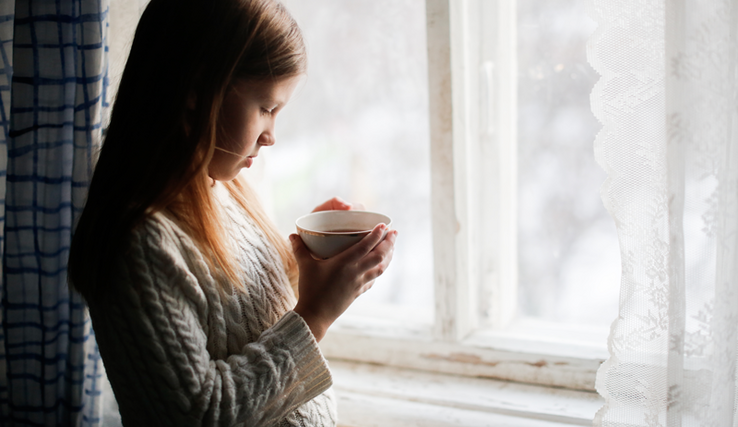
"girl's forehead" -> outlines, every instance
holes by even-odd
[[[265,101],[277,103],[284,103],[288,100],[295,88],[301,80],[303,76],[294,76],[279,79],[249,80],[241,80],[232,85],[232,90],[236,91],[242,96],[261,101]]]

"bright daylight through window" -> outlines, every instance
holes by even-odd
[[[263,153],[267,164],[253,171],[268,189],[261,194],[284,233],[294,232],[294,219],[308,212],[318,202],[335,195],[389,215],[400,234],[392,266],[371,291],[361,297],[342,320],[361,317],[369,329],[394,321],[428,331],[428,336],[448,340],[438,335],[439,310],[436,253],[448,243],[433,234],[434,224],[448,220],[432,210],[448,201],[432,199],[433,179],[456,180],[456,195],[464,192],[467,220],[459,220],[459,227],[472,227],[463,264],[480,271],[463,276],[472,283],[454,283],[465,288],[475,317],[457,340],[476,330],[495,329],[507,336],[552,337],[583,342],[604,351],[609,323],[616,317],[620,269],[616,227],[604,208],[598,191],[607,176],[594,160],[593,141],[601,126],[590,112],[589,93],[599,77],[586,62],[586,41],[596,27],[579,0],[450,1],[452,24],[449,31],[455,111],[477,117],[465,125],[465,161],[445,166],[433,163],[429,79],[439,64],[429,61],[428,41],[433,30],[426,18],[425,0],[312,0],[308,2],[284,0],[305,33],[310,60],[307,80],[279,120],[279,144]],[[460,137],[454,132],[454,156],[458,151]],[[510,313],[493,321],[496,310]],[[495,348],[493,334],[486,345]],[[514,231],[503,229],[512,223]]]
[[[595,23],[586,15],[585,2],[574,0],[517,0],[518,24],[518,175],[518,275],[519,281],[518,304],[521,315],[551,322],[598,326],[600,331],[598,336],[604,346],[608,325],[617,315],[617,302],[620,278],[618,244],[613,222],[603,205],[598,191],[607,176],[594,159],[593,142],[601,127],[591,112],[589,94],[599,77],[587,62],[585,48],[587,39],[595,29]]]
[[[385,213],[392,218],[392,226],[402,234],[402,243],[397,246],[391,267],[378,281],[377,285],[353,304],[349,313],[428,324],[432,323],[433,285],[430,198],[430,174],[425,13],[424,0],[398,1],[286,0],[285,4],[297,20],[305,35],[310,65],[306,82],[279,118],[278,127],[279,144],[263,153],[268,165],[263,177],[270,187],[263,195],[283,233],[294,232],[296,218],[309,212],[318,202],[337,195],[349,201],[363,203],[368,210]]]
[[[390,216],[399,234],[392,265],[368,293],[362,295],[332,327],[320,345],[335,369],[337,390],[344,394],[353,379],[364,385],[366,377],[339,367],[339,363],[363,367],[371,378],[380,378],[374,368],[394,372],[385,382],[396,393],[397,371],[411,380],[419,371],[463,398],[473,376],[535,384],[510,401],[512,383],[498,382],[501,406],[532,401],[527,408],[548,407],[530,396],[532,387],[560,396],[562,392],[547,386],[594,391],[595,372],[605,357],[608,327],[617,314],[620,273],[619,247],[613,223],[598,194],[607,175],[595,161],[593,142],[601,127],[590,110],[590,92],[599,78],[586,60],[586,42],[596,27],[581,0],[282,0],[302,28],[308,51],[308,74],[277,121],[277,145],[260,151],[260,160],[244,174],[254,181],[265,206],[284,235],[295,232],[295,220],[334,195]],[[111,50],[112,87],[122,68],[125,49],[146,0],[118,2],[112,29],[119,34]],[[577,420],[589,420],[599,406],[595,393],[583,393],[591,406],[581,406],[581,394],[572,407],[555,403],[561,411],[578,408]],[[406,391],[414,403],[424,389],[430,403],[440,396],[416,377],[417,388]],[[496,399],[485,381],[477,404],[481,408]],[[377,386],[378,395],[391,390]]]

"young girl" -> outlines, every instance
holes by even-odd
[[[262,147],[275,144],[275,117],[288,101],[307,65],[300,28],[277,0],[152,0],[141,18],[113,109],[111,121],[73,240],[69,264],[70,284],[86,298],[102,357],[125,425],[188,426],[213,425],[282,426],[332,426],[336,424],[335,404],[330,392],[331,376],[317,344],[333,321],[386,269],[391,259],[397,232],[389,232],[383,241],[384,225],[379,225],[359,244],[326,261],[314,261],[297,235],[291,235],[291,248],[265,216],[250,188],[237,177],[242,168],[250,167]],[[350,209],[350,205],[334,198],[315,209]]]

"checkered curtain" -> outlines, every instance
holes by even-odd
[[[87,313],[79,296],[69,291],[66,279],[68,254],[73,224],[82,209],[106,110],[108,0],[1,0],[0,5],[0,117],[3,132],[0,136],[0,214],[4,213],[4,238],[1,242],[3,274],[0,284],[0,426],[100,426],[100,378],[104,374]]]

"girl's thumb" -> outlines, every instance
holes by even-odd
[[[303,242],[299,236],[295,234],[291,234],[289,237],[292,247],[294,255],[299,264],[303,260],[308,256],[309,259],[310,255],[306,247]]]

